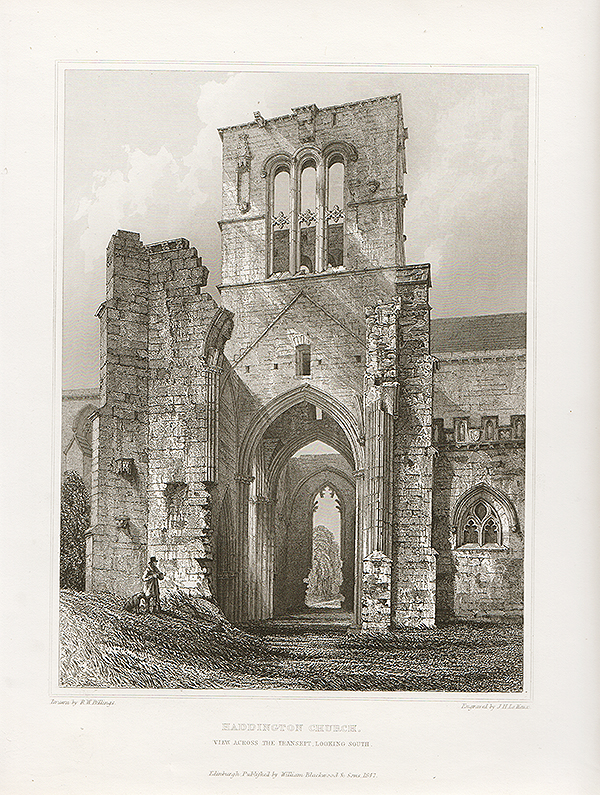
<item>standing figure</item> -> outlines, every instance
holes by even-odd
[[[160,572],[156,564],[156,559],[153,555],[150,559],[143,576],[143,591],[147,605],[147,612],[158,614],[160,611],[160,599],[159,580],[164,579],[164,574]]]

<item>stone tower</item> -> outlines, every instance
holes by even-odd
[[[355,587],[352,597],[357,623],[391,623],[402,624],[433,623],[435,568],[430,538],[432,365],[429,349],[429,266],[405,266],[403,217],[406,137],[400,95],[320,109],[313,104],[294,109],[290,115],[266,120],[257,112],[252,122],[219,130],[223,142],[222,303],[234,316],[234,329],[225,351],[232,369],[248,390],[239,409],[241,441],[237,464],[239,497],[238,535],[256,572],[247,583],[249,613],[258,619],[273,612],[273,569],[309,565],[309,559],[288,546],[277,558],[278,523],[290,521],[281,504],[282,474],[293,453],[315,438],[330,444],[346,458],[353,482],[356,506],[353,529],[346,528],[346,556],[352,556]],[[391,563],[391,584],[383,574],[384,598],[370,562],[363,578],[363,561],[375,552]],[[311,545],[305,534],[303,547]]]

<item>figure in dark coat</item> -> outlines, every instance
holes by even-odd
[[[156,557],[151,557],[143,575],[143,592],[146,599],[147,607],[147,612],[158,614],[160,611],[160,597],[159,580],[163,580],[164,576],[159,570],[156,564]]]

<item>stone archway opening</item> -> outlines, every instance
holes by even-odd
[[[317,441],[303,447],[289,459],[279,479],[275,506],[275,557],[273,607],[275,615],[281,615],[332,610],[348,613],[353,611],[355,601],[356,541],[356,484],[353,470],[346,459],[333,446]]]
[[[341,589],[343,580],[341,551],[342,541],[342,507],[336,491],[330,484],[325,484],[314,497],[312,509],[312,565],[307,580],[305,603],[307,607],[315,609],[341,609],[344,599]]]
[[[275,499],[275,563],[273,575],[273,615],[281,615],[332,610],[351,613],[355,604],[356,538],[356,487],[354,471],[346,457],[330,444],[318,440],[304,446],[293,455],[283,468],[278,481]]]
[[[240,517],[246,523],[240,561],[244,575],[241,597],[241,619],[253,621],[320,609],[313,605],[318,595],[325,597],[323,577],[317,577],[313,550],[317,547],[323,552],[324,539],[332,533],[335,541],[328,546],[336,560],[330,584],[338,583],[337,593],[330,592],[332,608],[351,614],[357,602],[355,573],[360,568],[356,563],[357,515],[356,462],[359,445],[356,428],[346,409],[328,396],[313,389],[300,389],[282,396],[270,411],[258,415],[247,436],[250,444],[244,445],[240,469],[248,474],[239,480]],[[333,518],[313,525],[314,514],[328,510],[325,503],[333,499],[339,507],[337,522],[332,529]],[[321,553],[321,567],[327,568],[325,559]],[[307,605],[306,597],[309,587],[312,595]]]

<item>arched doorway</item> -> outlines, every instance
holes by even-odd
[[[275,554],[273,611],[275,615],[290,614],[323,608],[352,612],[354,606],[356,537],[356,488],[354,474],[343,456],[324,444],[321,453],[316,455],[312,444],[299,451],[290,460],[281,477],[275,505]],[[330,577],[328,590],[323,578]]]
[[[342,514],[344,507],[336,490],[330,483],[325,483],[314,496],[312,503],[312,553],[311,568],[308,574],[306,592],[304,602],[307,607],[319,610],[328,609],[341,609],[344,597],[341,591],[343,579],[342,574],[342,558],[341,554],[343,521]]]
[[[305,385],[275,399],[256,415],[245,435],[241,448],[238,482],[240,557],[240,569],[243,573],[239,596],[239,619],[244,620],[261,620],[304,606],[307,582],[313,565],[313,512],[315,495],[328,484],[344,505],[344,521],[340,520],[340,556],[342,563],[343,604],[349,610],[356,605],[355,590],[357,519],[355,473],[362,465],[362,448],[356,420],[349,410],[329,395]],[[292,460],[297,452],[316,440],[332,448],[343,477],[322,474],[323,463],[312,459],[303,473]],[[290,519],[293,512],[299,512],[295,520]]]

